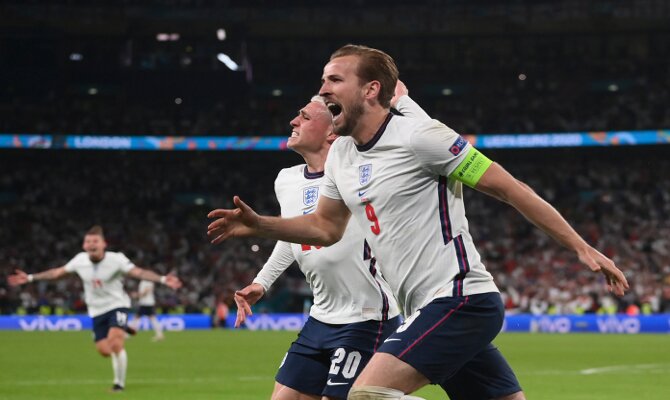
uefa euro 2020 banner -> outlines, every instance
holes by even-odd
[[[670,334],[670,314],[664,314],[644,316],[610,315],[583,315],[579,316],[565,315],[539,316],[522,314],[506,316],[503,328],[505,332],[575,333],[581,332],[630,334],[645,333],[655,333]],[[0,330],[45,331],[70,331],[91,330],[92,319],[84,315],[70,315],[68,316],[0,316]],[[290,330],[295,331],[300,330],[308,317],[302,314],[259,314],[249,317],[244,329],[253,330]],[[181,314],[179,315],[160,315],[158,319],[165,330],[176,331],[211,328],[211,319],[209,315],[195,314]],[[147,318],[140,320],[139,330],[150,330],[151,326]],[[226,327],[234,327],[235,315],[230,315],[226,322]]]

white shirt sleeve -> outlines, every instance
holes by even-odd
[[[266,293],[275,281],[295,260],[290,243],[282,241],[277,241],[272,253],[261,270],[253,281],[253,283],[258,283],[265,289]]]
[[[126,274],[132,269],[136,267],[124,254],[119,252],[120,253],[117,253],[119,263],[121,271],[125,274]]]
[[[324,176],[321,185],[320,190],[321,194],[329,198],[337,200],[342,200],[342,197],[336,184],[335,183],[333,171],[334,171],[334,161],[337,155],[335,147],[337,146],[337,143],[340,138],[337,138],[331,147],[328,158],[327,158],[324,169]]]
[[[464,138],[447,126],[436,120],[421,121],[417,128],[409,137],[409,145],[411,149],[415,154],[420,164],[426,169],[438,175],[445,176],[449,176],[461,162],[465,156],[471,145]]]
[[[64,268],[66,272],[71,273],[76,272],[77,267],[80,265],[81,253],[79,253],[69,261],[65,264]]]
[[[396,103],[395,109],[400,112],[403,116],[416,119],[424,119],[426,120],[431,119],[429,115],[410,97],[407,95],[402,95]]]

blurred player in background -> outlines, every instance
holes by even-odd
[[[327,246],[339,241],[352,213],[379,260],[383,274],[408,318],[381,346],[357,379],[349,394],[349,399],[398,399],[430,383],[439,384],[453,400],[526,399],[514,373],[492,341],[501,330],[504,319],[504,309],[498,289],[481,261],[470,234],[463,201],[463,183],[512,206],[543,231],[576,254],[592,271],[602,273],[610,290],[621,296],[629,286],[625,277],[612,261],[584,241],[555,209],[526,185],[513,177],[498,164],[491,161],[455,132],[438,121],[393,116],[388,110],[398,75],[396,64],[385,52],[363,46],[348,45],[334,52],[324,70],[320,92],[333,115],[334,130],[342,137],[330,149],[318,207],[313,213],[293,218],[259,216],[238,197],[234,198],[236,210],[213,210],[209,216],[216,219],[207,229],[214,244],[232,237],[260,236],[298,243]]]
[[[156,315],[155,308],[156,303],[154,289],[155,285],[154,282],[147,280],[141,280],[138,286],[137,295],[137,302],[138,308],[133,320],[130,324],[133,329],[137,330],[143,316],[148,318],[155,333],[152,339],[154,341],[159,341],[164,339],[164,333]]]
[[[344,399],[361,370],[384,339],[399,326],[399,310],[390,289],[377,270],[376,262],[359,227],[352,223],[346,227],[342,240],[328,247],[302,245],[278,241],[270,257],[252,283],[234,294],[238,309],[235,327],[240,326],[251,313],[251,308],[268,290],[278,277],[296,260],[314,296],[309,318],[296,340],[291,346],[277,374],[272,400],[321,399]],[[275,192],[284,218],[311,213],[316,209],[327,155],[333,141],[337,138],[332,129],[332,117],[322,98],[316,96],[306,105],[291,122],[292,133],[287,143],[288,147],[302,156],[305,163],[281,170],[275,182]],[[409,98],[404,104],[414,104]]]
[[[180,279],[172,275],[161,276],[152,271],[136,267],[123,253],[106,251],[107,244],[101,226],[93,226],[86,234],[83,241],[83,250],[63,266],[32,274],[19,270],[8,278],[9,285],[16,286],[35,281],[59,279],[70,273],[76,273],[81,279],[83,283],[88,313],[93,320],[94,339],[98,352],[105,357],[111,356],[114,376],[113,392],[124,391],[128,359],[124,346],[130,305],[130,299],[123,287],[123,276],[127,275],[133,278],[163,283],[173,289],[178,289],[181,285]]]

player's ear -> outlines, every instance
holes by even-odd
[[[369,100],[376,98],[378,98],[381,88],[381,84],[378,80],[374,80],[367,83],[365,90],[365,98]]]
[[[329,143],[327,144],[331,144],[339,137],[336,133],[332,132],[328,134],[326,140]]]

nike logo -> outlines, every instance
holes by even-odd
[[[358,196],[360,197],[364,196],[367,191],[358,191]]]
[[[403,339],[397,338],[389,338],[385,340],[384,339],[384,343],[394,341],[400,341]]]
[[[328,378],[327,385],[332,386],[347,385],[350,383],[346,382],[332,382],[330,378],[329,380]]]

